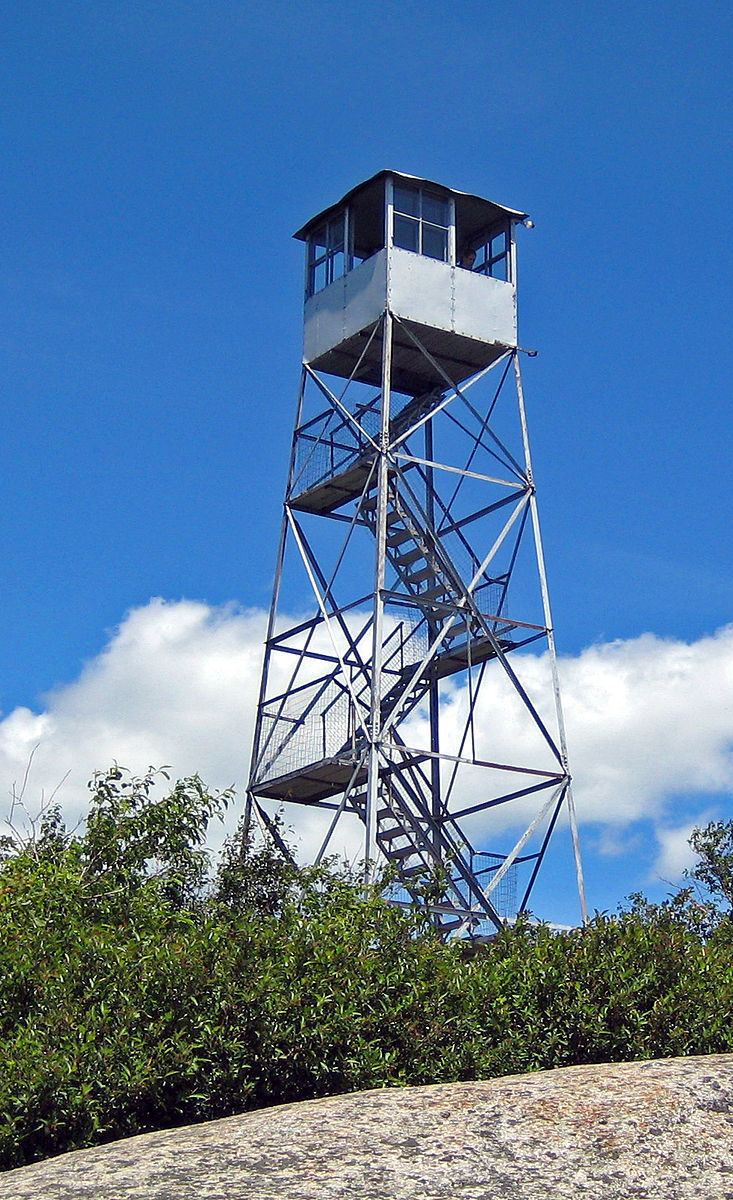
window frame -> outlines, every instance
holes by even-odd
[[[484,251],[483,261],[469,268],[472,273],[496,279],[500,281],[509,283],[513,282],[513,245],[511,222],[506,220],[492,226],[477,240],[471,243],[471,247],[478,257]],[[503,237],[503,250],[499,253],[492,253],[492,245],[499,237]],[[503,274],[494,270],[498,264],[503,264]]]
[[[305,294],[308,299],[326,289],[332,283],[346,275],[352,268],[352,257],[349,244],[350,238],[348,205],[323,222],[307,239]],[[317,272],[320,267],[325,267],[325,282],[316,287]],[[342,259],[340,271],[336,264],[339,254]],[[316,247],[323,248],[316,254]]]
[[[437,262],[443,262],[451,266],[455,265],[455,205],[452,195],[443,196],[439,191],[424,184],[390,179],[387,198],[387,207],[389,215],[389,227],[387,231],[387,244],[393,248],[402,249]],[[396,222],[398,218],[414,224],[417,230],[417,250],[411,249],[396,242]],[[445,253],[443,258],[424,251],[424,228],[443,232],[445,241]],[[446,224],[442,225],[423,216],[423,199],[424,195],[439,200],[446,208]],[[417,215],[403,211],[395,204],[395,194],[398,189],[417,194]]]

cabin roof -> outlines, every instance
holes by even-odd
[[[507,217],[515,221],[524,220],[528,214],[507,207],[470,193],[463,192],[428,179],[392,170],[383,170],[354,186],[335,203],[329,206],[307,221],[293,236],[298,240],[305,241],[311,232],[336,212],[361,193],[372,190],[388,176],[392,176],[396,180],[414,184],[426,185],[438,192],[454,197],[456,204],[456,221],[466,226],[476,227],[482,224],[488,226],[494,221]]]

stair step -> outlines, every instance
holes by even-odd
[[[420,864],[412,867],[408,867],[400,870],[400,874],[402,878],[411,878],[417,875],[426,873],[429,869],[426,864]]]
[[[390,861],[400,861],[413,856],[419,852],[413,844],[408,845],[408,846],[391,849],[386,853]]]
[[[355,807],[362,808],[366,805],[367,799],[367,793],[365,789],[364,791],[351,795],[350,801]],[[391,807],[382,807],[377,809],[377,823],[389,817],[393,816],[393,811]]]
[[[375,494],[365,498],[362,502],[361,506],[361,510],[375,514],[377,508],[378,498]],[[401,519],[401,514],[392,507],[387,510],[387,521],[388,525],[393,525]]]
[[[441,934],[449,933],[462,926],[465,922],[465,918],[461,917],[450,921],[440,922],[439,927]]]
[[[357,809],[365,813],[367,798],[367,793],[365,791],[356,795],[352,795],[349,802]],[[384,807],[377,809],[376,819],[377,823],[393,815],[392,809]]]
[[[412,534],[410,530],[406,529],[397,529],[389,533],[387,538],[388,544],[391,548],[395,548],[407,541],[412,539]]]
[[[434,567],[428,565],[420,571],[414,573],[410,573],[407,577],[411,583],[419,583],[436,576],[436,571]],[[445,592],[446,588],[440,588],[441,593]]]
[[[466,633],[470,630],[470,625],[468,621],[464,620],[461,620],[454,623],[447,632],[445,636],[451,639]]]
[[[395,561],[399,567],[406,567],[419,560],[425,561],[425,555],[423,550],[419,547],[415,547],[406,553],[395,557]]]
[[[449,589],[444,585],[437,585],[434,587],[426,590],[419,595],[421,599],[433,600],[445,596]]]
[[[406,830],[401,826],[397,826],[386,830],[379,830],[379,838],[385,841],[392,841],[399,837],[404,837],[409,836]]]

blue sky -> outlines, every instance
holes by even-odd
[[[384,165],[421,174],[531,212],[537,228],[522,234],[520,249],[520,340],[541,352],[524,371],[559,646],[575,662],[585,647],[652,636],[694,646],[732,619],[729,239],[732,12],[717,3],[554,4],[312,3],[46,3],[3,4],[3,249],[0,270],[5,316],[0,341],[5,416],[0,477],[5,588],[0,613],[0,710],[53,711],[48,692],[74,686],[84,663],[95,662],[125,614],[157,597],[258,608],[267,606],[299,365],[302,292],[301,247],[289,237],[308,216]],[[607,907],[633,886],[654,886],[648,814],[636,811],[620,853],[596,827],[587,834],[591,900]],[[669,783],[654,828],[678,829],[688,817],[729,811],[729,780],[722,767],[699,786]],[[706,675],[687,724],[704,722]]]

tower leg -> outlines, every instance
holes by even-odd
[[[560,751],[563,767],[568,773],[568,786],[566,790],[566,799],[571,834],[582,923],[586,924],[589,918],[586,896],[576,812],[570,779],[566,730],[560,690],[556,646],[536,495],[534,484],[522,380],[518,352],[514,353],[514,369],[527,477],[532,486],[529,500],[537,564],[551,670]]]
[[[249,774],[250,782],[254,779],[261,739],[263,706],[267,691],[271,654],[271,640],[273,636],[277,614],[288,535],[288,517],[287,502],[293,485],[297,452],[297,432],[302,413],[306,382],[306,371],[302,368],[298,396],[288,472],[285,503],[283,509],[276,564],[272,598],[268,618],[263,662],[250,761]],[[247,824],[251,819],[251,794],[248,790],[246,816]]]
[[[379,764],[381,745],[381,716],[384,604],[383,592],[385,587],[388,489],[389,485],[388,460],[391,395],[392,315],[388,309],[383,316],[380,438],[377,468],[377,504],[376,515],[371,697],[371,727],[370,731],[366,807],[365,854],[365,877],[367,882],[371,877],[378,856],[377,835],[377,811],[379,800]]]
[[[432,668],[428,696],[430,732],[430,749],[433,756],[430,761],[431,791],[431,815],[436,825],[441,815],[441,785],[440,740],[439,689],[434,670]],[[427,465],[425,475],[426,511],[430,532],[435,534],[435,500],[433,468]],[[433,424],[431,418],[425,423],[424,431],[425,456],[428,463],[432,463],[434,459]],[[428,621],[428,638],[430,643],[434,639],[438,628],[434,622]]]

